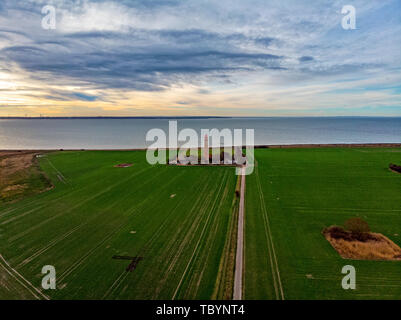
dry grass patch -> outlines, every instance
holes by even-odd
[[[28,185],[26,184],[16,184],[14,185],[8,186],[2,189],[2,195],[7,198],[8,197],[12,195],[22,194],[28,187]]]
[[[359,233],[354,233],[345,230],[341,227],[333,226],[324,230],[323,234],[333,247],[340,255],[343,259],[366,260],[385,260],[396,261],[401,260],[401,248],[387,237],[381,234],[369,232]]]
[[[9,154],[3,158],[0,162],[1,173],[2,177],[7,177],[22,170],[26,169],[32,166],[34,154],[30,153],[18,153],[14,154]]]
[[[41,192],[47,190],[52,187],[51,183],[49,181],[40,170],[36,156],[39,153],[30,151],[9,151],[7,152],[0,152],[0,202],[6,202],[15,201],[23,197]]]

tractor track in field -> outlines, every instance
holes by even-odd
[[[28,215],[32,213],[42,209],[46,207],[46,205],[42,205],[42,206],[26,211],[25,212],[21,214],[16,216],[12,216],[12,217],[6,220],[1,222],[0,225],[5,225],[19,219]]]
[[[61,241],[65,239],[73,233],[78,230],[82,227],[88,223],[84,223],[80,225],[65,233],[59,237],[56,238],[51,241],[44,247],[37,251],[33,254],[27,258],[22,261],[21,263],[16,266],[16,270],[24,266],[29,263],[54,246]]]
[[[193,219],[193,215],[197,209],[199,209],[199,213],[203,213],[203,208],[200,204],[202,197],[197,197],[189,213],[186,217],[185,222],[181,223],[179,228],[170,242],[166,250],[167,253],[174,252],[172,256],[163,257],[168,261],[170,261],[163,274],[162,279],[163,279],[159,284],[157,289],[156,294],[161,290],[161,286],[163,286],[167,279],[167,277],[175,266],[185,248],[185,245],[192,240],[196,230],[194,229],[203,216],[199,214]],[[207,179],[199,191],[199,194],[204,194],[208,187]],[[187,224],[191,224],[190,225],[183,239],[180,241],[180,235],[181,231],[185,230]],[[181,243],[178,248],[174,251],[173,248],[177,240]],[[203,199],[203,206],[207,203],[206,199]],[[211,197],[209,193],[208,198]]]
[[[124,270],[106,291],[102,298],[102,300],[104,300],[109,296],[115,292],[127,277],[130,273],[125,270]],[[143,247],[142,251],[141,251],[136,255],[140,256],[143,255],[144,252],[148,250],[153,243],[159,236],[161,232],[161,231],[165,230],[165,227],[168,221],[168,217],[166,217],[166,219],[162,222],[158,228],[153,234],[151,238],[147,241]],[[183,198],[173,207],[175,208],[179,206],[184,200],[184,198]],[[171,214],[175,211],[171,209],[170,214]],[[174,180],[174,179],[168,184],[169,186]],[[179,177],[177,175],[175,179]],[[182,172],[181,175],[183,174]]]
[[[198,268],[193,262],[210,255],[211,249],[203,252],[203,242],[210,238],[209,232],[211,229],[212,235],[216,234],[218,227],[212,224],[216,218],[216,213],[219,209],[221,205],[220,201],[226,196],[228,176],[228,172],[218,176],[222,179],[220,184],[211,182],[209,178],[203,180],[208,181],[208,185],[204,185],[206,189],[214,186],[213,190],[203,198],[201,193],[195,198],[198,203],[194,208],[191,217],[186,218],[186,225],[185,230],[193,224],[194,220],[200,219],[200,225],[196,229],[190,228],[189,237],[187,244],[191,242],[195,246],[194,251],[189,253],[190,259],[182,265],[182,269],[186,266],[179,283],[175,294],[180,295],[184,285],[187,288],[188,277],[191,281],[190,286],[191,294],[196,291],[202,279],[203,272],[207,267],[202,264],[200,273],[192,278],[192,273],[195,267]],[[144,169],[130,176],[120,180],[118,183],[110,184],[104,190],[98,190],[88,198],[76,202],[70,207],[62,213],[49,217],[39,223],[33,224],[21,232],[12,234],[9,240],[18,244],[32,234],[36,234],[52,222],[52,225],[62,220],[59,216],[71,212],[100,197],[106,192],[110,190],[116,189],[123,183],[148,170]],[[89,223],[93,219],[89,218],[86,222],[67,228],[63,228],[64,232],[52,237],[51,241],[46,243],[46,245],[41,247],[37,246],[35,251],[26,252],[20,256],[18,266],[13,269],[12,276],[14,279],[18,274],[18,278],[29,288],[28,281],[20,275],[16,269],[22,268],[51,249],[51,251],[67,238],[76,238],[75,234]],[[71,273],[83,269],[87,262],[101,247],[108,240],[121,230],[124,230],[124,224],[113,224],[104,238],[100,239],[96,246],[92,246],[83,254],[78,255],[76,259],[62,272],[58,281],[64,282],[72,277]],[[15,221],[37,211],[40,211],[43,207],[35,200],[12,210],[8,210],[3,212],[5,218],[2,222],[4,225]],[[130,273],[124,272],[115,278],[103,298],[112,297],[119,294],[118,290],[125,284]],[[133,214],[139,214],[143,216],[145,202],[148,203],[145,199],[133,210],[129,214],[130,218]],[[156,236],[165,230],[165,225],[170,222],[166,219],[150,240],[150,243],[156,239]],[[60,197],[51,199],[51,203],[66,199],[71,195],[63,193]],[[50,299],[46,295],[41,296],[35,289],[37,299],[38,298]],[[179,263],[177,261],[172,269]],[[209,201],[204,201],[206,197]],[[198,191],[203,190],[200,187]],[[181,263],[179,267],[181,271]],[[37,206],[32,209],[32,206]],[[3,265],[0,260],[0,265]],[[171,269],[168,275],[170,276]]]
[[[115,187],[123,183],[128,181],[138,175],[150,169],[150,168],[145,168],[140,170],[136,172],[132,175],[116,183],[109,185],[107,189],[103,189],[89,198],[84,199],[78,203],[74,208],[78,207],[85,204],[85,203],[94,199],[113,189]],[[32,209],[29,213],[34,213],[39,210],[46,206],[48,206],[54,203],[59,202],[69,197],[75,193],[83,193],[84,189],[80,189],[75,192],[69,192],[49,201],[46,205],[43,205]],[[40,200],[36,199],[32,201],[21,207],[18,207],[2,213],[0,214],[0,218],[3,216],[15,211],[21,211],[27,207],[34,204]],[[18,218],[22,215],[26,215],[23,211],[22,214],[18,214],[16,217]],[[57,217],[53,216],[50,220],[54,220],[52,219]],[[68,207],[68,211],[72,210]],[[87,187],[91,189],[91,186]],[[46,220],[42,222],[46,222]]]
[[[208,237],[206,243],[205,241],[204,256],[204,260],[207,262],[212,253],[213,243],[213,239],[216,239],[222,221],[215,215],[213,219],[217,219],[217,223],[213,223],[213,227],[211,227],[208,233]],[[203,264],[202,269],[198,277],[197,281],[195,285],[191,285],[193,283],[195,283],[196,278],[192,279],[192,280],[189,287],[194,289],[191,291],[193,292],[192,297],[196,297],[199,289],[200,283],[206,270],[207,264]],[[229,195],[229,184],[227,183],[230,177],[227,177],[224,190],[220,199],[219,200],[219,204],[216,211],[220,212],[221,207],[223,203]],[[224,250],[221,255],[224,256]],[[226,233],[229,235],[229,232]],[[210,242],[208,239],[211,239]]]
[[[49,297],[44,294],[25,278],[17,271],[13,268],[10,265],[4,258],[0,253],[0,266],[13,278],[26,289],[38,300],[42,299],[49,300]]]
[[[73,229],[69,230],[62,235],[53,239],[44,247],[40,249],[27,258],[25,259],[16,267],[17,269],[24,266],[25,265],[35,259],[42,254],[53,247],[60,242],[64,240],[77,231],[83,227],[87,225],[100,217],[100,215],[101,214],[90,217],[87,221],[76,226]],[[107,214],[107,211],[111,209],[117,204],[121,201],[119,200],[118,200],[102,210],[102,214]],[[157,176],[152,177],[155,179]]]
[[[100,243],[91,249],[74,263],[67,269],[61,275],[59,279],[60,281],[64,280],[67,276],[71,274],[71,272],[75,270],[94,253],[98,249],[108,240],[110,239],[121,230],[125,227],[130,218],[135,212],[139,211],[138,208],[134,208],[126,218],[126,220],[105,237]],[[139,204],[142,205],[148,200],[143,200],[143,202]],[[169,182],[172,183],[178,176],[173,179],[173,180]]]
[[[213,192],[209,190],[205,198],[198,196],[195,200],[188,214],[185,218],[185,220],[179,223],[180,226],[172,239],[168,243],[166,248],[163,252],[162,260],[170,261],[169,265],[165,269],[158,284],[155,292],[152,296],[152,299],[157,299],[159,293],[166,282],[173,269],[176,265],[185,249],[187,243],[191,242],[196,234],[196,231],[200,221],[204,218],[204,213],[206,209]],[[201,187],[193,194],[204,195],[209,188],[209,182],[210,178],[204,179],[199,184]],[[174,247],[178,241],[180,244],[178,249],[174,250]],[[183,239],[181,236],[182,231],[185,233]]]
[[[208,214],[202,230],[192,255],[188,262],[186,267],[177,286],[172,298],[174,301],[176,297],[180,288],[189,268],[191,265],[194,258],[198,253],[198,248],[204,235],[205,229],[206,231],[208,224],[209,226],[209,221],[214,211],[213,209],[215,208],[218,197],[215,197],[215,198],[212,205],[212,209],[209,214]],[[219,195],[223,186],[226,181],[226,173],[221,180],[223,180],[222,181],[218,189],[218,193]]]
[[[34,205],[41,200],[35,199],[23,204],[25,205],[18,207],[17,207],[10,209],[2,211],[0,211],[0,218],[1,218],[7,215],[11,214],[16,211],[21,210],[23,210],[29,207]],[[35,209],[37,208],[32,208],[32,210]]]
[[[65,184],[69,184],[68,180],[65,177],[54,165],[47,156],[46,159],[52,168],[56,171],[57,175],[57,177],[61,182]]]
[[[58,279],[61,282],[80,266],[95,252],[108,240],[110,239],[117,233],[126,225],[126,221],[122,223],[105,237],[101,241],[101,242],[87,252],[80,258],[68,268],[64,271]]]
[[[149,169],[144,169],[116,183],[89,197],[71,207],[66,211],[63,211],[45,220],[44,220],[28,229],[27,229],[20,233],[11,237],[10,237],[9,241],[12,242],[21,238],[25,236],[31,232],[39,228],[45,224],[61,216],[66,214],[66,212],[70,212],[75,209],[80,207],[85,204],[99,197],[108,192],[114,188],[128,181],[137,175]],[[60,201],[60,199],[56,199],[52,202]]]
[[[198,222],[201,221],[204,216],[203,213],[206,209],[209,200],[208,200],[211,196],[212,192],[209,192],[206,199],[201,197],[197,197],[188,215],[186,215],[185,222],[181,222],[179,228],[175,234],[175,236],[170,240],[166,250],[163,251],[167,253],[163,255],[163,259],[170,262],[166,268],[159,282],[155,292],[152,299],[156,299],[156,298],[171,272],[178,262],[180,257],[185,249],[187,243],[191,242],[196,233],[196,229],[199,224]],[[208,189],[208,179],[205,179],[204,183],[200,183],[201,187],[197,193],[203,195]],[[180,243],[178,249],[174,250],[173,249],[178,240]],[[182,231],[186,233],[183,238],[180,237]],[[193,217],[196,213],[198,209],[198,214],[194,217]]]
[[[213,227],[211,224],[211,219],[216,220],[216,212],[218,212],[227,194],[227,182],[229,173],[228,172],[221,176],[222,182],[219,188],[218,194],[222,197],[216,196],[214,200],[213,200],[211,212],[214,214],[208,216],[205,226],[210,225],[206,236],[202,234],[198,241],[198,248],[194,252],[193,261],[199,258],[200,251],[199,250],[199,246],[201,243],[205,245],[203,253],[204,260],[205,262],[210,253],[210,246],[207,251],[207,244],[211,245],[211,241],[207,241],[208,237],[215,239],[219,221],[219,219],[217,223],[213,223]],[[195,277],[191,277],[188,285],[189,291],[194,288],[195,292],[198,290],[200,281],[202,280],[202,276],[206,268],[206,264],[203,264],[202,271],[199,273],[198,280],[195,286],[190,285],[196,280]],[[188,268],[186,274],[188,274],[195,266],[193,262],[187,265]],[[203,243],[199,241],[204,240]],[[204,233],[205,229],[201,232]],[[224,187],[224,193],[222,190]]]
[[[268,214],[266,207],[263,193],[260,180],[257,161],[255,159],[255,172],[259,194],[264,222],[266,234],[267,238],[266,237],[269,254],[270,263],[272,272],[273,282],[274,287],[277,300],[285,300],[284,292],[281,280],[280,275],[277,258],[274,246],[271,230]]]
[[[114,293],[127,277],[129,273],[130,272],[128,272],[124,270],[113,283],[107,290],[105,294],[103,295],[102,300],[104,300],[109,296]],[[166,217],[166,218],[161,224],[158,229],[154,232],[151,238],[147,241],[143,247],[144,248],[150,248],[150,247],[153,243],[159,236],[162,230],[165,230],[165,227],[168,221],[168,217]],[[179,206],[184,200],[184,198],[183,198],[173,207],[175,208]],[[174,180],[178,178],[178,174],[168,185],[172,184]],[[142,250],[144,250],[137,255],[142,255],[147,249],[142,249]],[[171,214],[175,211],[171,209],[170,214]],[[183,174],[182,172],[181,175]]]

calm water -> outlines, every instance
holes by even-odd
[[[154,128],[161,128],[167,131],[169,119],[54,119],[0,120],[0,149],[78,149],[82,148],[92,149],[144,148],[151,143],[146,143],[145,137],[148,130]],[[200,129],[224,128],[237,129],[255,129],[255,144],[296,144],[311,143],[315,144],[324,143],[401,143],[401,118],[356,118],[227,118],[205,119],[178,119],[178,129],[189,128],[194,129],[200,133]]]

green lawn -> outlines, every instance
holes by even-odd
[[[36,288],[41,288],[41,270],[44,265],[55,265],[57,276],[57,289],[43,292],[53,299],[196,299],[223,298],[224,287],[229,282],[227,268],[228,250],[233,230],[233,204],[236,180],[234,168],[151,166],[146,163],[145,152],[109,152],[94,151],[90,152],[62,152],[49,154],[40,160],[40,165],[55,185],[54,189],[13,204],[0,206],[0,253],[11,267]],[[0,292],[0,298],[29,298],[29,293],[4,271],[8,268],[3,262],[0,266],[0,276],[9,289],[4,286]],[[133,272],[124,271],[130,261],[111,259],[115,255],[144,257]],[[129,162],[135,164],[128,168],[115,168],[114,165]]]
[[[401,149],[346,149],[332,148],[328,149],[264,149],[254,151],[257,162],[255,173],[247,178],[246,219],[245,285],[244,294],[246,299],[282,299],[281,288],[285,299],[401,299],[401,262],[355,261],[342,259],[321,234],[322,228],[336,224],[341,225],[348,218],[358,216],[367,221],[374,232],[382,233],[401,246],[401,175],[388,171],[389,163],[401,163]],[[341,288],[342,266],[352,264],[356,269],[357,290],[346,290]]]

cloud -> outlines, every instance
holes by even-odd
[[[68,34],[61,39],[50,41],[41,40],[30,46],[9,46],[1,50],[0,54],[8,60],[14,62],[37,78],[41,78],[45,75],[52,74],[56,78],[68,78],[91,84],[95,87],[100,87],[145,90],[153,91],[162,90],[174,83],[182,81],[194,81],[196,77],[207,75],[221,76],[240,71],[250,71],[258,69],[269,70],[277,70],[282,68],[281,63],[282,57],[273,54],[258,52],[248,52],[228,43],[234,39],[238,39],[238,35],[222,36],[197,30],[180,31],[174,30],[165,30],[158,32],[147,32],[142,30],[133,35],[117,34],[113,32],[91,32]],[[147,39],[147,45],[137,46],[135,40]],[[227,51],[213,50],[215,46]],[[106,42],[95,46],[94,42]],[[128,39],[135,39],[131,45]],[[122,47],[118,44],[129,42]],[[109,45],[109,40],[116,45]],[[152,41],[152,37],[159,40]],[[220,41],[224,43],[215,44]]]
[[[320,88],[353,85],[363,80],[378,79],[396,74],[401,69],[401,3],[396,0],[370,2],[354,0],[353,4],[357,10],[357,30],[346,31],[341,28],[341,1],[319,2],[311,6],[308,1],[290,0],[283,2],[259,0],[241,1],[237,0],[203,1],[153,0],[141,1],[39,0],[20,1],[4,0],[0,6],[0,85],[3,78],[14,79],[6,85],[17,89],[4,92],[3,100],[15,103],[36,96],[41,99],[63,102],[112,102],[127,95],[133,99],[141,92],[152,92],[152,98],[146,98],[146,104],[159,107],[163,104],[164,92],[171,92],[169,104],[189,101],[188,108],[194,100],[188,96],[172,97],[183,88],[195,88],[188,91],[205,99],[209,98],[220,107],[225,103],[241,103],[252,112],[258,108],[268,112],[283,105],[290,109],[295,105],[318,109],[333,105],[337,101],[356,103],[357,98],[349,92],[325,93]],[[48,4],[55,5],[57,14],[57,30],[43,30],[41,26],[41,7]],[[377,103],[393,105],[399,102],[399,92],[393,90],[391,95],[375,97]],[[366,97],[361,96],[357,105],[370,104]],[[369,90],[379,90],[381,83],[375,83]],[[135,103],[130,100],[126,108]]]
[[[302,62],[309,62],[314,60],[314,58],[310,56],[303,56],[299,58],[299,61]]]
[[[95,95],[89,95],[84,93],[78,92],[58,91],[53,90],[51,93],[53,95],[47,95],[46,98],[50,100],[61,101],[77,101],[75,100],[82,101],[89,101],[91,102],[99,100],[99,97]]]

